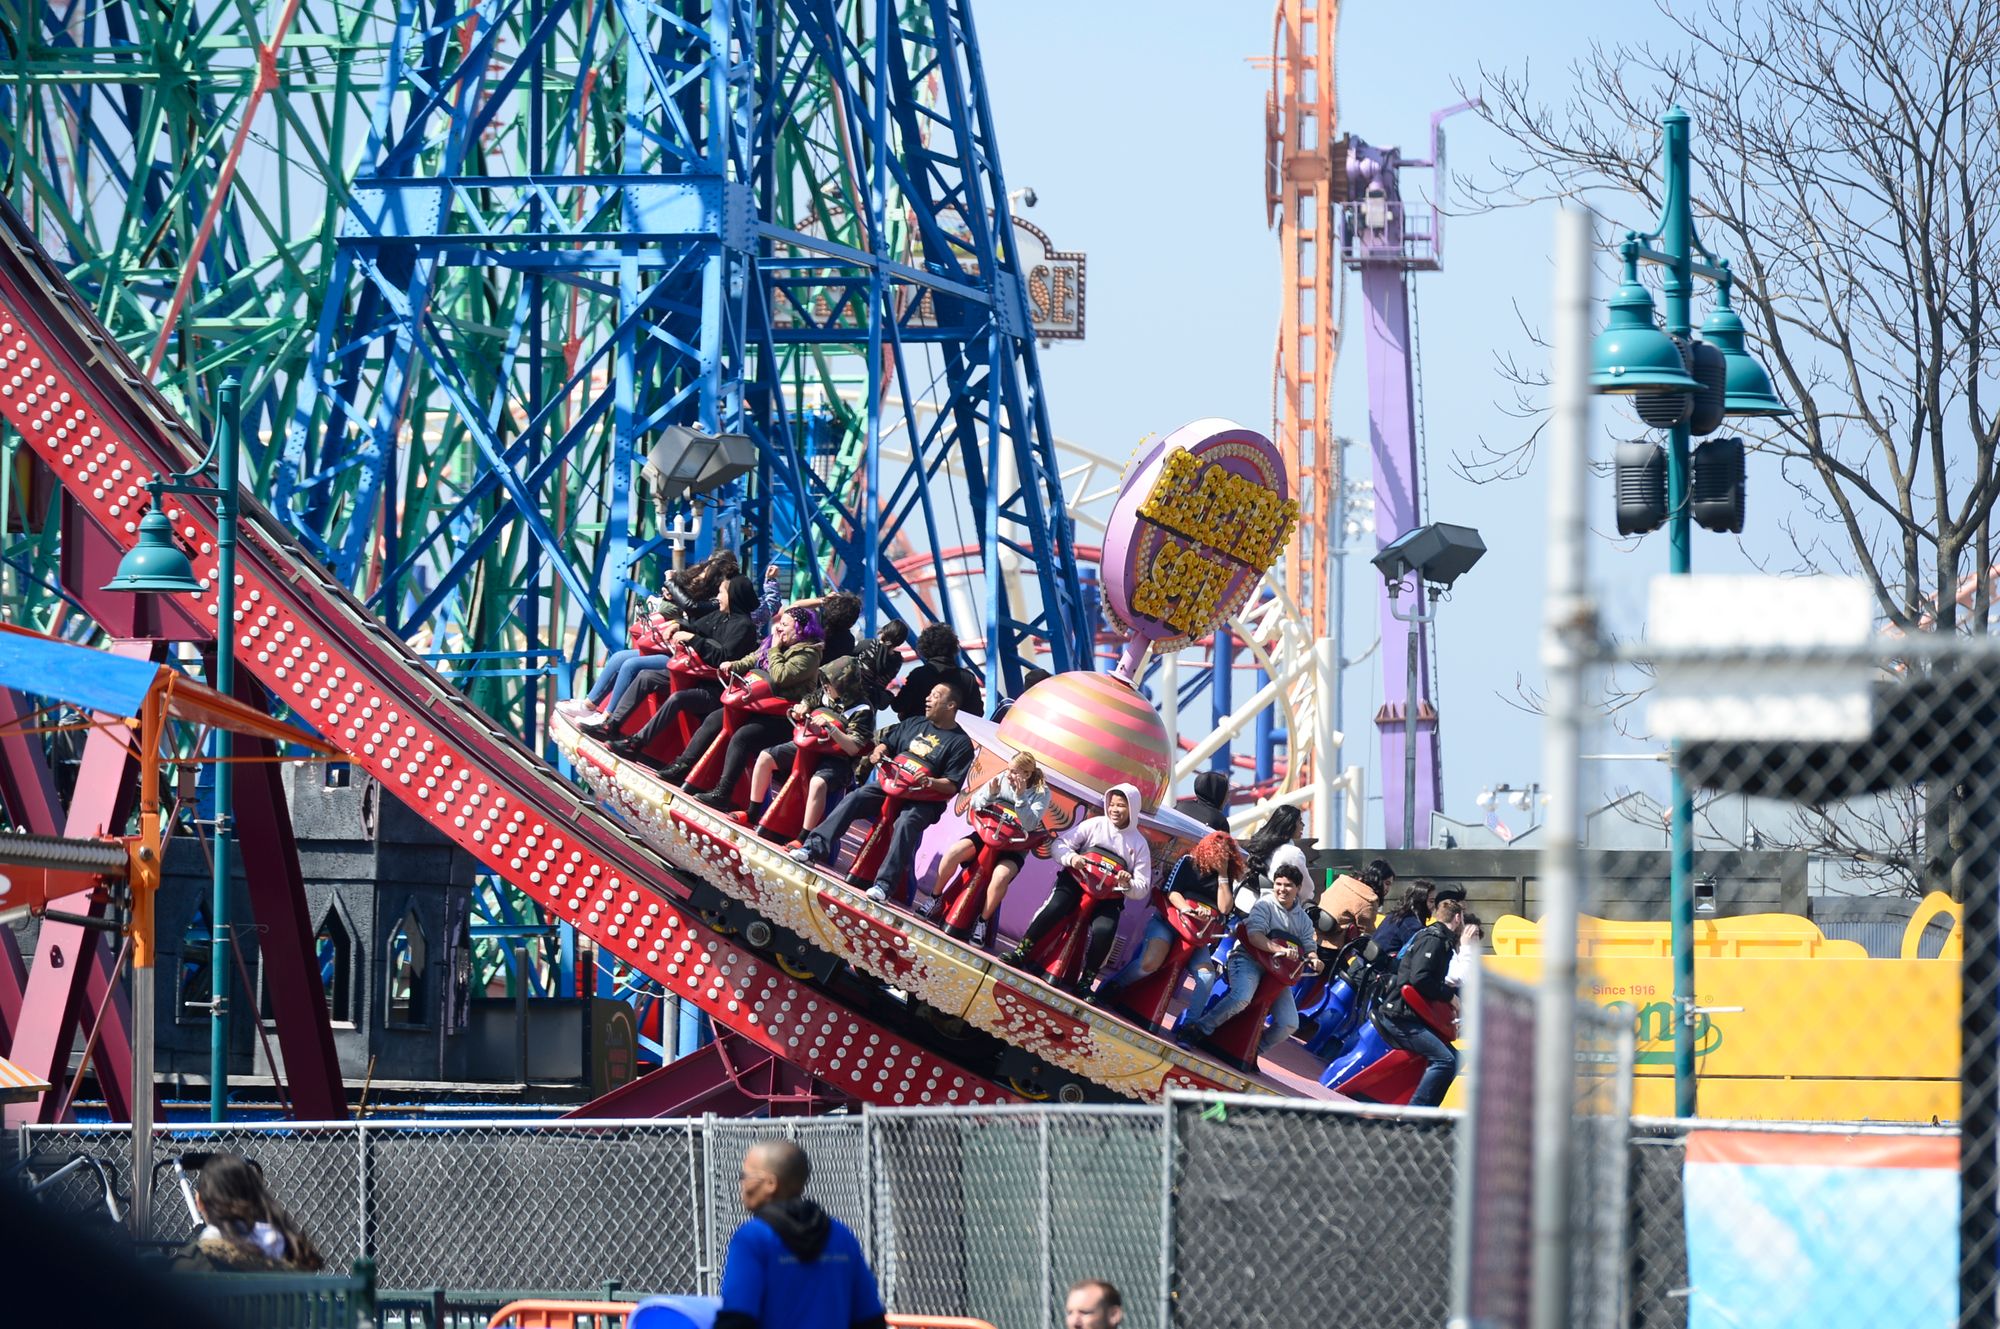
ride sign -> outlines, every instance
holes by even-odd
[[[1209,418],[1187,424],[1135,458],[1108,521],[1102,566],[1108,610],[1135,637],[1135,643],[1174,651],[1209,633],[1247,600],[1257,582],[1283,553],[1298,519],[1298,502],[1289,496],[1289,477],[1279,452],[1265,436],[1224,419]]]

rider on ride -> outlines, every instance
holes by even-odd
[[[1051,801],[1048,787],[1035,756],[1026,750],[1017,752],[1006,771],[991,780],[971,797],[970,810],[975,813],[998,803],[1012,809],[1024,835],[1039,831]],[[985,902],[978,922],[959,939],[970,938],[975,945],[987,945],[993,936],[994,922],[1008,887],[1025,860],[1024,851],[1002,851],[988,881]],[[977,855],[982,841],[976,831],[954,842],[940,859],[934,890],[941,895],[960,866]],[[956,929],[946,928],[949,934],[961,936]]]
[[[724,582],[716,609],[695,619],[670,624],[672,641],[711,665],[719,665],[754,646],[757,632],[750,615],[757,593],[749,578],[737,574]],[[672,693],[659,708],[670,717],[661,726],[671,722],[671,714],[684,712],[696,720],[720,705],[720,681],[684,685],[676,690],[671,672],[663,669],[639,673],[631,679],[609,713],[583,718],[580,727],[614,735],[648,695]]]
[[[1453,995],[1448,982],[1451,955],[1455,952],[1464,919],[1463,904],[1452,898],[1440,903],[1435,920],[1420,929],[1399,954],[1392,991],[1374,1011],[1374,1024],[1389,1045],[1423,1056],[1429,1064],[1409,1101],[1411,1106],[1438,1106],[1455,1077],[1459,1060],[1451,1044],[1413,1011],[1401,993],[1407,985],[1428,1001],[1445,1005]]]
[[[867,695],[867,682],[850,657],[842,668],[839,664],[822,670],[819,706],[802,701],[792,707],[786,719],[796,725],[816,711],[820,716],[837,751],[817,756],[810,780],[804,816],[805,824],[815,824],[822,818],[829,796],[845,791],[853,777],[857,758],[872,745],[876,710]],[[763,800],[778,770],[790,771],[798,755],[797,745],[788,740],[759,754],[752,770],[749,802],[754,807]]]
[[[1165,914],[1168,905],[1185,912],[1191,904],[1212,905],[1217,914],[1226,917],[1232,908],[1236,886],[1247,866],[1242,852],[1226,829],[1209,832],[1176,862],[1163,887],[1154,893],[1154,913],[1148,922],[1137,954],[1114,976],[1102,984],[1092,999],[1093,1004],[1106,1005],[1116,993],[1157,970],[1170,949],[1174,931]],[[1208,954],[1205,946],[1189,960],[1191,966]]]
[[[724,675],[747,675],[755,669],[768,679],[771,694],[793,702],[807,697],[817,685],[823,637],[817,614],[813,609],[784,609],[774,619],[768,636],[760,649],[724,664]],[[782,714],[739,717],[723,756],[722,773],[708,790],[688,790],[709,806],[726,807],[737,780],[749,766],[756,753],[775,745],[790,733],[790,725]],[[721,708],[707,716],[692,735],[679,757],[662,772],[662,781],[679,786],[697,766],[721,733],[725,717]],[[636,745],[643,747],[643,738],[635,736]]]
[[[1259,984],[1267,979],[1249,949],[1280,955],[1305,954],[1306,970],[1316,970],[1318,961],[1314,951],[1315,923],[1299,899],[1307,869],[1303,852],[1288,844],[1276,848],[1271,854],[1271,892],[1252,907],[1245,924],[1246,943],[1231,953],[1227,968],[1228,990],[1198,1019],[1182,1026],[1176,1041],[1185,1047],[1209,1036],[1256,997]],[[1290,1037],[1300,1022],[1291,990],[1284,989],[1271,1007],[1271,1022],[1260,1038],[1258,1049],[1260,1055]]]
[[[951,685],[941,682],[931,688],[923,716],[902,721],[882,732],[864,762],[872,767],[893,756],[910,756],[930,773],[926,779],[934,796],[904,802],[897,814],[886,853],[868,892],[870,898],[886,903],[892,896],[905,897],[905,880],[923,832],[943,815],[948,796],[960,789],[975,756],[971,740],[957,723],[958,695]],[[788,853],[797,862],[824,865],[833,863],[842,837],[856,820],[875,819],[883,810],[888,795],[879,783],[868,783],[852,791]]]
[[[1002,959],[1005,964],[1022,965],[1036,945],[1077,910],[1085,889],[1072,869],[1082,865],[1082,854],[1094,849],[1105,849],[1130,866],[1117,874],[1118,892],[1102,898],[1092,906],[1085,926],[1090,929],[1076,990],[1086,991],[1110,950],[1124,901],[1146,899],[1151,879],[1150,847],[1137,829],[1138,789],[1130,784],[1114,784],[1106,793],[1103,814],[1077,822],[1057,839],[1052,854],[1061,866],[1052,893],[1031,921],[1020,943]]]

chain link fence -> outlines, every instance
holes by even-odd
[[[1866,593],[1849,587],[1859,623],[1839,623],[1837,593],[1756,579],[1715,579],[1695,617],[1681,600],[1654,600],[1653,645],[1618,662],[1655,676],[1645,718],[1650,731],[1677,741],[1662,803],[1669,838],[1703,854],[1704,872],[1681,871],[1677,921],[1655,928],[1667,945],[1642,956],[1608,924],[1582,934],[1590,989],[1636,1023],[1641,1110],[1694,1123],[1635,1145],[1628,1177],[1644,1187],[1660,1151],[1679,1152],[1680,1245],[1633,1271],[1637,1324],[1994,1325],[1996,1281],[1996,886],[2000,886],[2000,654],[1989,641],[1918,634],[1831,648],[1813,644],[1869,624]],[[1740,913],[1735,896],[1748,854],[1773,848],[1805,857],[1813,903],[1885,896],[1918,903],[1903,948],[1871,956],[1855,941],[1829,940],[1809,916]],[[1767,605],[1770,596],[1798,597],[1831,627]],[[1924,945],[1928,919],[1951,928],[1941,947]],[[1932,1127],[1955,1122],[1962,1141]]]
[[[916,1315],[972,1315],[1007,1329],[1060,1325],[1067,1291],[1079,1279],[1105,1279],[1120,1289],[1132,1329],[1296,1324],[1337,1308],[1382,1329],[1435,1329],[1445,1309],[1453,1167],[1453,1113],[1260,1099],[1187,1097],[1165,1106],[898,1109],[830,1119],[518,1123],[375,1122],[317,1125],[169,1126],[155,1137],[154,1239],[184,1241],[197,1227],[170,1163],[185,1152],[232,1151],[253,1159],[335,1268],[372,1255],[385,1289],[559,1289],[595,1295],[613,1281],[628,1293],[715,1291],[730,1235],[740,1221],[737,1166],[749,1144],[775,1134],[798,1139],[814,1161],[810,1194],[864,1238],[892,1310]],[[22,1127],[12,1140],[31,1182],[81,1154],[102,1163],[126,1204],[129,1134],[115,1127]],[[97,1174],[79,1168],[40,1194],[42,1203],[109,1223]]]
[[[1161,1329],[1163,1136],[1164,1108],[1122,1107],[1089,1109],[891,1110],[871,1114],[878,1258],[886,1294],[898,1310],[937,1315],[968,1315],[1002,1325],[1039,1325],[1059,1322],[1068,1287],[1077,1280],[1094,1277],[1112,1282],[1124,1295],[1127,1323],[1138,1329]]]
[[[1444,1324],[1448,1304],[1456,1114],[1430,1109],[1390,1109],[1232,1097],[1175,1099],[1171,1111],[1170,1301],[1174,1325],[1266,1327],[1315,1322],[1337,1309],[1339,1322],[1414,1329]]]

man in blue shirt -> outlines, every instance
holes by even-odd
[[[885,1312],[875,1280],[859,1241],[848,1227],[802,1196],[810,1175],[809,1157],[795,1142],[775,1138],[752,1145],[741,1163],[739,1189],[742,1204],[751,1217],[740,1225],[729,1242],[721,1283],[721,1308],[714,1321],[715,1329],[886,1329]]]

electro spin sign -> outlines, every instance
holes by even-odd
[[[1142,645],[1172,652],[1206,635],[1240,607],[1287,546],[1299,514],[1282,457],[1266,436],[1225,419],[1211,418],[1188,423],[1134,459],[1109,518],[1102,561],[1107,606],[1115,620],[1134,636],[1128,655]]]

